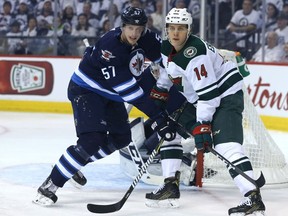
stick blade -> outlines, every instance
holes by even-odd
[[[262,172],[262,170],[260,176],[256,181],[255,179],[255,181],[258,187],[260,188],[265,185],[266,181],[264,176]]]
[[[119,211],[122,207],[123,206],[122,199],[121,201],[113,204],[104,205],[94,204],[87,204],[87,208],[90,212],[95,213],[109,213]]]

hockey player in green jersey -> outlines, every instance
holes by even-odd
[[[155,87],[151,92],[151,97],[164,94],[168,92],[172,85],[176,86],[181,93],[185,96],[188,102],[196,107],[196,123],[189,119],[189,113],[184,109],[179,121],[194,137],[196,147],[200,151],[208,152],[206,146],[210,146],[227,159],[253,179],[253,170],[251,162],[242,149],[243,138],[242,114],[244,107],[243,94],[242,90],[243,82],[243,78],[234,62],[225,60],[215,47],[196,36],[191,34],[192,18],[190,13],[188,13],[186,8],[181,9],[173,8],[167,15],[165,20],[166,24],[165,28],[167,39],[162,42],[161,55],[162,53],[162,62],[165,69],[160,69],[160,76]],[[228,166],[228,170],[236,185],[243,196],[243,199],[239,205],[229,209],[228,214],[233,215],[264,214],[265,207],[260,194],[260,189],[237,173],[234,169]],[[147,199],[154,200],[153,193],[145,195]],[[165,187],[165,183],[158,191],[166,192],[162,189],[169,190],[169,187]],[[155,101],[162,97],[155,97]]]

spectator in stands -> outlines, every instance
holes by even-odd
[[[50,25],[50,29],[52,28],[54,20],[54,12],[52,6],[52,1],[50,0],[45,0],[42,5],[43,5],[40,11],[40,12],[37,16],[37,18],[38,24],[43,22],[41,21],[45,20],[46,22],[44,23],[48,23]]]
[[[267,4],[265,20],[266,32],[273,31],[277,28],[277,20],[279,13],[280,10],[279,9],[274,3],[275,2],[268,2]]]
[[[77,16],[73,8],[74,7],[70,5],[66,5],[62,13],[62,22],[65,26],[65,31],[69,32],[69,34],[71,34],[72,28],[76,26],[77,22]]]
[[[153,20],[153,26],[156,30],[157,28],[157,32],[162,32],[163,26],[164,25],[163,22],[163,13],[162,15],[163,7],[163,1],[161,0],[157,0],[156,3],[156,11],[152,13],[151,14],[150,16]]]
[[[37,34],[37,21],[36,17],[30,17],[28,20],[28,24],[26,29],[23,32],[23,36],[26,38],[23,38],[23,45],[24,43],[27,49],[27,53],[33,54],[35,49],[37,48],[34,48],[38,46],[37,41],[35,38]],[[30,37],[32,38],[29,38]]]
[[[37,40],[38,41],[35,37],[37,36],[38,26],[37,20],[36,17],[33,16],[28,19],[28,23],[27,27],[23,32],[23,36],[24,36],[23,40],[23,44],[25,44],[27,48],[27,52],[33,55],[38,48]]]
[[[93,1],[91,1],[92,5],[91,11],[99,17],[99,21],[105,13],[109,10],[110,6],[111,3],[112,5],[112,2],[112,1],[103,0],[97,0],[97,2],[96,0],[94,4]],[[115,2],[117,1],[113,1],[114,2]]]
[[[37,18],[37,36],[34,41],[35,45],[36,44],[33,51],[34,54],[43,55],[51,55],[53,51],[54,42],[52,37],[54,33],[51,27],[51,25],[47,20],[43,19],[42,18],[39,22]]]
[[[59,15],[56,20],[56,23],[54,25],[56,25],[56,30],[58,38],[64,36],[71,35],[72,31],[72,26],[68,23],[64,22],[64,21],[60,15]],[[54,26],[53,26],[51,30],[54,32]]]
[[[147,0],[143,3],[145,4],[143,8],[144,8],[146,14],[148,15],[156,11],[156,4],[157,0]]]
[[[64,19],[59,15],[57,18],[57,55],[62,55],[60,56],[69,55],[73,54],[70,51],[71,44],[75,43],[71,37],[72,31],[72,26],[68,21]],[[72,6],[71,9],[73,10]]]
[[[134,7],[143,8],[143,2],[140,0],[129,0],[129,6]]]
[[[147,28],[151,30],[151,31],[157,33],[160,37],[162,35],[162,31],[160,31],[154,27],[153,22],[153,20],[150,14],[149,16],[148,14],[147,19],[148,17],[147,24]]]
[[[88,21],[87,15],[83,13],[83,14],[78,15],[77,24],[72,30],[72,31],[71,35],[79,37],[80,36],[85,37],[92,37],[96,36],[96,32],[94,28],[92,27]]]
[[[27,0],[20,0],[17,8],[14,12],[13,15],[13,19],[18,21],[20,23],[20,27],[21,31],[22,31],[27,28],[28,20],[30,14],[29,13],[29,9],[27,4]]]
[[[82,40],[87,37],[87,38],[96,36],[96,30],[89,24],[88,20],[87,15],[83,13],[83,14],[78,15],[78,22],[75,28],[72,29],[71,37],[72,36],[76,37],[73,44],[76,44],[76,49],[75,55],[77,55],[81,56],[86,48]]]
[[[27,27],[23,32],[23,36],[35,37],[37,34],[37,19],[34,17],[30,17],[28,21],[28,23]]]
[[[48,37],[53,35],[53,31],[52,30],[51,25],[47,20],[43,19],[42,19],[39,21],[36,17],[37,21],[37,36],[46,36]]]
[[[257,29],[260,25],[261,23],[261,19],[259,13],[255,10],[253,8],[253,1],[251,0],[244,0],[242,5],[242,9],[235,12],[231,19],[231,20],[227,27],[226,37],[233,36],[232,39],[238,39],[243,37]],[[244,39],[237,42],[235,49],[241,53],[244,57],[247,57],[248,53],[247,52],[251,47],[254,41],[253,41],[252,37],[249,37],[249,41]]]
[[[16,19],[10,26],[10,31],[5,35],[8,37],[7,41],[8,45],[8,53],[11,54],[22,54],[26,53],[25,48],[24,44],[23,46],[21,35],[22,37],[22,32],[20,29],[20,24]],[[19,36],[19,38],[9,38],[9,37],[13,36],[14,37]]]
[[[103,16],[101,15],[104,14],[108,9],[110,5],[111,1],[105,0],[88,0],[90,1],[84,0],[76,0],[77,9],[76,12],[77,16],[82,13],[83,13],[83,7],[86,2],[89,2],[91,5],[91,12],[98,15],[99,19]],[[115,5],[117,2],[117,6],[120,5],[121,5],[122,0],[119,1],[119,0],[116,1],[114,0]]]
[[[274,4],[279,11],[279,12],[282,11],[283,5],[283,0],[266,0],[266,4],[270,3]]]
[[[26,2],[28,9],[29,13],[29,17],[36,16],[38,11],[39,1],[37,0],[26,0]]]
[[[288,1],[284,2],[282,10],[282,12],[288,14]]]
[[[226,28],[226,27],[229,23],[232,17],[232,7],[231,0],[223,0],[219,2],[219,18],[218,23],[219,21],[219,26],[220,32],[223,32]],[[215,15],[212,15],[212,17],[213,19]]]
[[[200,0],[191,0],[188,6],[188,10],[191,14],[193,19],[193,34],[197,35],[198,33],[199,35],[200,25],[200,10],[201,6],[200,4]],[[182,2],[184,2],[183,0]],[[221,21],[220,23],[222,23]]]
[[[288,63],[288,43],[285,43],[283,48],[284,50],[284,54],[281,60],[281,62]]]
[[[274,31],[278,34],[279,38],[279,44],[283,44],[288,42],[288,14],[282,12],[278,17],[277,22],[277,29]]]
[[[100,18],[100,17],[92,12],[92,6],[90,2],[85,2],[83,5],[83,13],[81,14],[85,14],[88,22],[93,29],[94,27],[94,31],[99,31],[100,25],[99,26]],[[78,25],[79,23],[79,14],[78,16]]]
[[[261,62],[262,62],[262,54],[264,57],[264,62],[280,62],[284,54],[284,52],[282,46],[278,45],[278,36],[276,32],[275,31],[271,31],[267,33],[267,45],[265,45],[264,49],[264,53],[261,51],[263,51],[261,46],[258,51],[253,55],[252,60],[252,61]]]
[[[9,2],[11,7],[11,12],[12,14],[15,9],[15,6],[17,2],[18,1],[12,0],[0,0],[0,13],[4,13],[4,7],[3,7],[5,2]]]
[[[107,33],[111,28],[111,24],[109,23],[111,23],[109,19],[108,18],[107,16],[104,20],[104,17],[103,17],[100,23],[101,29],[100,27],[99,36],[105,35],[103,34]]]
[[[177,8],[187,8],[190,2],[190,0],[171,0],[170,3],[170,7],[172,8],[176,7]]]
[[[77,0],[59,0],[59,6],[61,11],[64,11],[67,6],[68,6],[72,7],[73,11],[73,13],[74,11],[76,16],[77,6]]]
[[[3,11],[0,15],[0,35],[5,35],[7,34],[9,30],[9,26],[11,22],[12,18],[12,5],[10,1],[5,1],[3,4]]]
[[[117,27],[121,25],[121,14],[119,12],[118,8],[116,4],[112,4],[110,8],[102,17],[100,21],[100,35],[103,34],[103,26],[104,22],[108,19],[109,20],[109,24],[110,28],[109,30],[115,27]],[[104,32],[106,32],[105,29]]]
[[[187,8],[189,4],[190,1],[184,0],[176,0],[175,3],[175,7],[178,8]]]

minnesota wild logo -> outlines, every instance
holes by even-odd
[[[183,92],[182,77],[179,77],[173,78],[169,73],[168,76],[171,81],[174,85],[178,91]]]
[[[186,58],[190,58],[194,57],[197,53],[197,49],[194,47],[190,47],[192,46],[188,47],[184,50],[183,54]]]

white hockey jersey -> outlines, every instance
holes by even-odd
[[[161,51],[164,66],[166,70],[162,69],[157,84],[158,87],[168,89],[174,84],[177,88],[186,98],[189,103],[197,103],[197,121],[212,121],[216,109],[220,104],[221,98],[236,93],[242,89],[243,79],[238,70],[237,66],[234,62],[225,60],[219,53],[215,47],[195,36],[191,35],[186,42],[185,46],[177,53],[168,40],[163,41]]]

